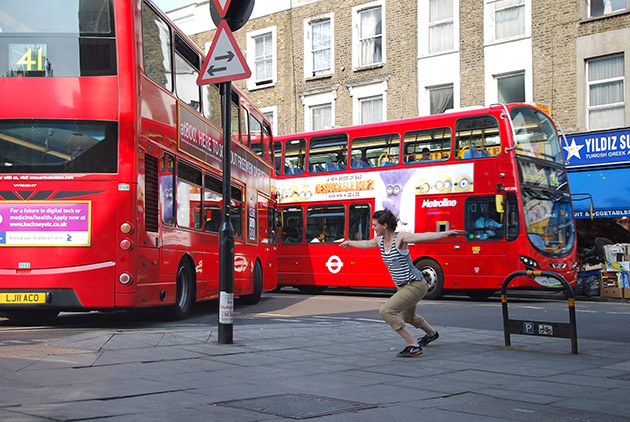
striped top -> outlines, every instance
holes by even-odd
[[[381,254],[384,262],[388,268],[394,282],[398,286],[402,286],[413,280],[422,280],[424,275],[413,265],[409,250],[399,250],[396,245],[397,232],[396,233],[390,250],[386,253],[384,243],[384,236],[381,237],[380,248]]]

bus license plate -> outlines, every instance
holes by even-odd
[[[46,293],[42,292],[12,292],[10,293],[0,293],[0,304],[42,304],[46,303]]]

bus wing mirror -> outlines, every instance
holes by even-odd
[[[504,207],[504,198],[502,194],[497,194],[496,196],[495,194],[496,207],[496,211],[501,214],[505,212]]]

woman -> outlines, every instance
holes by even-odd
[[[379,311],[384,320],[408,343],[405,349],[398,353],[398,357],[413,357],[421,355],[423,351],[421,346],[425,346],[439,337],[438,332],[422,317],[415,313],[417,304],[426,294],[428,287],[420,271],[413,265],[408,247],[410,243],[450,238],[466,233],[462,230],[451,230],[443,232],[410,233],[404,232],[395,232],[397,225],[397,218],[388,210],[375,211],[372,216],[373,222],[372,227],[376,234],[373,239],[360,241],[350,240],[344,241],[340,245],[345,248],[355,247],[364,249],[380,247],[382,257],[397,288],[397,292],[387,301]],[[404,323],[408,323],[422,330],[427,334],[417,342]]]

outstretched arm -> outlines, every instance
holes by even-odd
[[[348,240],[341,243],[340,242],[340,246],[348,250],[350,247],[355,247],[363,249],[367,249],[372,248],[379,247],[378,239],[380,239],[380,236],[372,238],[374,239],[357,241]]]
[[[465,230],[450,230],[442,232],[435,232],[413,233],[402,232],[398,235],[403,235],[401,240],[405,243],[419,243],[417,242],[436,240],[447,238],[453,238],[457,236],[462,236],[466,234]]]

